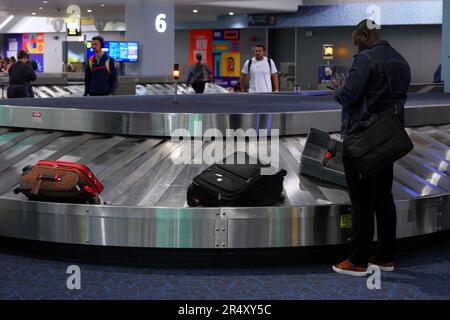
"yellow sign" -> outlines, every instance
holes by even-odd
[[[324,54],[327,56],[332,56],[334,52],[333,47],[326,47],[325,50]]]
[[[226,53],[222,53],[221,64],[221,76],[224,77],[239,77],[240,75],[240,53],[238,52],[228,52]]]
[[[340,228],[343,229],[348,229],[352,227],[352,225],[351,214],[345,214],[340,216]]]

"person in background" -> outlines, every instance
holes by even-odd
[[[17,57],[18,61],[9,68],[9,84],[7,90],[7,98],[26,98],[30,97],[30,93],[29,89],[31,86],[31,82],[36,80],[36,74],[32,67],[26,63],[28,60],[26,51],[20,50]]]
[[[36,61],[31,58],[29,53],[27,53],[27,60],[28,58],[27,64],[28,64],[32,67],[34,71],[37,71],[38,67],[38,65]]]
[[[255,57],[246,61],[241,71],[240,84],[240,88],[241,92],[245,92],[245,83],[248,77],[250,78],[249,83],[249,92],[272,92],[274,88],[277,93],[279,90],[279,85],[278,72],[275,64],[272,59],[265,57],[265,45],[257,45],[255,49]],[[272,86],[272,81],[273,83],[273,89]]]
[[[32,67],[35,72],[37,71],[38,67],[38,65],[36,61],[32,59],[31,58],[29,53],[27,53],[27,64]],[[30,82],[29,93],[30,97],[33,97],[34,99],[34,94],[33,89],[31,84]]]
[[[6,66],[4,70],[6,71],[4,72],[8,72],[9,70],[12,66],[13,65],[17,62],[15,57],[14,56],[9,59],[9,63]]]
[[[84,96],[101,96],[114,95],[118,85],[118,73],[114,59],[103,52],[104,40],[102,36],[96,36],[92,38],[92,48],[95,54],[95,55],[90,58],[85,69],[85,91]]]
[[[392,47],[388,41],[383,40],[380,27],[370,20],[363,20],[356,27],[351,39],[358,50],[344,84],[335,81],[335,98],[342,106],[341,123],[342,121],[341,134],[344,139],[351,132],[364,129],[372,114],[390,112],[395,108],[400,121],[404,124],[404,106],[406,102],[408,89],[411,81],[411,71],[408,63],[403,56]],[[348,150],[344,147],[342,155],[345,174],[352,206],[352,234],[348,258],[332,267],[335,272],[355,276],[366,276],[369,264],[376,265],[383,271],[393,271],[395,260],[396,226],[396,207],[392,192],[394,163],[388,163],[374,177],[362,177],[353,164]],[[373,247],[374,227],[374,214],[376,214],[378,248]]]
[[[207,64],[202,62],[202,56],[199,52],[196,55],[196,62],[190,66],[186,83],[187,85],[191,85],[196,93],[203,93],[205,89],[205,86],[207,82],[211,81],[211,72]]]
[[[1,65],[0,66],[0,71],[3,72],[7,72],[6,68],[9,63],[10,63],[10,60],[7,56],[3,61]]]
[[[433,81],[433,83],[439,83],[443,82],[442,77],[442,66],[443,65],[439,64],[434,74]]]

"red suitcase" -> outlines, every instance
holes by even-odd
[[[103,186],[90,169],[83,165],[76,163],[61,161],[47,161],[43,160],[38,162],[35,166],[29,166],[24,168],[21,180],[21,185],[13,191],[17,194],[21,192],[26,195],[29,199],[39,201],[100,204],[99,194],[103,191]]]

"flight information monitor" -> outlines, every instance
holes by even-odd
[[[104,44],[103,51],[110,56],[117,62],[138,62],[139,56],[139,43],[134,41],[105,41]],[[87,52],[87,59],[94,55],[91,42],[86,42]]]

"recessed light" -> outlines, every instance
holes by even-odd
[[[35,11],[34,13],[33,11],[32,15],[36,15]]]
[[[43,10],[43,7],[40,7],[37,9],[42,10]]]
[[[229,12],[229,15],[232,16],[234,15],[234,12]]]
[[[100,4],[101,7],[105,7],[105,4]]]
[[[47,1],[43,1],[44,4],[47,4],[49,2]]]
[[[92,13],[92,10],[90,9],[87,10],[88,13]]]
[[[195,10],[194,8],[193,13],[198,13],[199,12],[196,8]]]

